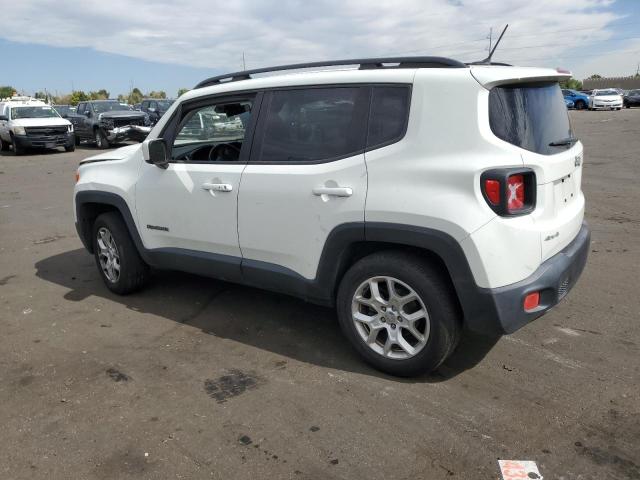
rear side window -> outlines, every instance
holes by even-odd
[[[491,130],[499,138],[524,149],[544,155],[551,155],[570,148],[574,143],[566,141],[564,145],[552,146],[551,143],[563,143],[562,141],[572,138],[573,134],[561,89],[556,82],[510,85],[495,87],[490,91],[489,100],[489,117]]]
[[[410,90],[408,86],[382,86],[378,87],[373,87],[372,92],[367,141],[367,149],[372,149],[393,143],[399,140],[404,136],[407,126],[409,110]]]
[[[267,101],[267,111],[262,128],[261,150],[257,160],[263,162],[325,162],[354,155],[364,150],[366,130],[366,117],[368,109],[368,100],[367,89],[362,87],[335,87],[330,88],[315,88],[273,91]]]

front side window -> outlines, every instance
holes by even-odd
[[[246,131],[252,112],[252,100],[243,100],[204,106],[190,111],[184,116],[178,128],[178,132],[174,140],[172,148],[172,159],[180,161],[195,161],[234,162],[240,160],[240,154]]]
[[[330,88],[312,88],[276,91],[269,94],[262,132],[261,148],[256,160],[262,162],[321,162],[353,155],[364,150],[366,117],[368,108],[368,98],[367,89],[363,87],[334,87]]]
[[[371,107],[369,118],[369,123],[367,141],[367,149],[371,149],[390,144],[402,138],[406,130],[409,111],[410,91],[409,87],[403,86],[378,86],[372,88]]]
[[[551,155],[562,151],[571,148],[573,144],[573,134],[562,92],[557,82],[542,82],[538,83],[506,85],[495,87],[489,93],[489,120],[491,129],[498,138],[529,151],[545,155]]]

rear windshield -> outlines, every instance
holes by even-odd
[[[497,137],[521,148],[544,155],[551,155],[570,148],[574,143],[567,140],[573,138],[573,134],[562,92],[557,82],[546,82],[540,83],[497,86],[490,91],[489,100],[489,117],[491,129]],[[549,145],[559,143],[563,145]]]

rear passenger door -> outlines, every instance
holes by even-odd
[[[272,91],[265,94],[250,160],[242,176],[238,208],[238,230],[243,259],[243,274],[246,281],[260,283],[261,271],[275,269],[286,275],[293,272],[307,279],[314,279],[323,247],[331,231],[341,224],[364,221],[364,212],[367,189],[367,174],[364,158],[370,87],[356,86],[329,86],[297,88]]]

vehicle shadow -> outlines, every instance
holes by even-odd
[[[342,335],[334,310],[309,304],[291,297],[184,273],[161,271],[155,272],[148,286],[140,292],[126,296],[118,296],[110,292],[103,283],[96,269],[93,256],[83,249],[77,249],[46,258],[35,264],[37,277],[69,289],[63,298],[68,301],[79,302],[90,296],[95,296],[119,303],[136,312],[148,313],[197,328],[208,334],[242,343],[311,364],[385,378],[393,381],[413,383],[435,383],[445,381],[477,365],[497,342],[498,338],[488,338],[465,332],[457,350],[436,372],[416,378],[404,379],[388,376],[371,368],[361,360]]]

